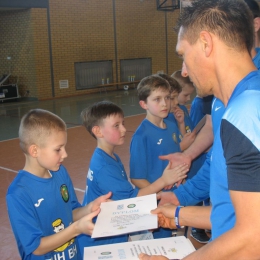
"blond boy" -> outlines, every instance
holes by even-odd
[[[83,259],[78,250],[77,237],[80,233],[91,234],[94,226],[92,220],[100,211],[99,207],[100,203],[106,201],[112,194],[107,194],[94,202],[84,207],[80,205],[75,194],[73,186],[69,176],[65,168],[62,164],[63,160],[67,157],[65,147],[67,140],[67,135],[66,126],[62,119],[48,111],[40,109],[33,109],[23,116],[20,126],[19,131],[20,146],[25,156],[25,166],[18,174],[8,189],[6,197],[9,217],[16,240],[21,258],[26,260],[53,259]]]

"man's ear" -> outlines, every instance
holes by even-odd
[[[254,17],[254,28],[256,34],[259,30],[260,28],[260,17],[256,17],[255,19]]]
[[[34,144],[33,144],[29,146],[28,151],[29,155],[33,157],[34,158],[36,158],[38,155],[38,146]]]
[[[101,128],[98,126],[94,126],[92,129],[92,133],[97,137],[95,138],[99,138],[103,137],[102,133],[101,132]]]
[[[204,52],[207,58],[208,57],[209,57],[212,51],[213,47],[213,39],[211,34],[207,31],[201,31],[200,34],[199,38],[203,53]]]
[[[139,103],[141,107],[142,108],[146,110],[147,110],[147,105],[145,101],[141,100],[140,102],[139,100]]]

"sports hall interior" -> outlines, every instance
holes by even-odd
[[[5,200],[6,190],[19,170],[24,167],[24,156],[19,146],[18,130],[21,117],[29,110],[33,108],[40,108],[49,110],[60,116],[66,123],[68,127],[68,142],[66,148],[69,157],[63,162],[71,176],[80,203],[84,194],[86,183],[86,176],[90,159],[96,145],[95,139],[88,134],[81,124],[80,113],[87,106],[95,102],[103,100],[109,100],[119,105],[124,110],[127,133],[125,144],[115,149],[129,173],[129,144],[133,133],[145,116],[145,112],[139,105],[136,90],[137,83],[145,76],[160,72],[170,74],[177,70],[181,69],[181,61],[175,53],[177,36],[173,29],[181,9],[180,1],[166,0],[105,0],[22,0],[2,0],[0,5],[0,114],[0,232],[2,239],[0,250],[0,259],[19,259],[16,243],[9,223]],[[196,241],[192,241],[197,249],[200,245]]]

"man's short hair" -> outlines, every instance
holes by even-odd
[[[93,134],[92,129],[95,126],[101,126],[103,122],[102,121],[106,118],[112,115],[121,115],[123,118],[124,116],[123,110],[120,107],[113,103],[109,101],[103,101],[95,103],[94,104],[88,107],[81,112],[81,118],[83,122],[83,125],[92,136],[96,139],[96,136]]]
[[[248,49],[249,54],[254,45],[254,35],[253,16],[244,0],[194,0],[191,5],[184,8],[181,13],[175,28],[178,32],[182,27],[182,33],[180,37],[188,41],[192,45],[197,41],[200,32],[204,30],[208,31],[218,36],[226,45],[239,51]]]
[[[46,138],[51,135],[52,131],[66,131],[67,129],[65,122],[58,116],[49,111],[41,109],[32,109],[22,117],[19,129],[19,134],[20,146],[24,153],[28,153],[28,149],[30,145],[35,144],[40,146],[44,146]]]
[[[141,80],[137,87],[137,91],[139,99],[146,102],[148,97],[150,96],[151,92],[157,89],[161,88],[170,92],[171,92],[171,88],[167,80],[166,80],[158,75],[151,75],[146,77]]]
[[[158,75],[163,78],[167,80],[171,88],[171,92],[175,92],[180,93],[182,90],[182,88],[178,82],[179,81],[176,81],[173,77],[166,74],[160,73]]]

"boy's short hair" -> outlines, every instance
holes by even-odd
[[[187,76],[188,77],[183,77],[181,73],[181,70],[177,70],[179,71],[175,71],[171,76],[173,78],[177,81],[182,88],[187,84],[191,86],[192,87],[194,87],[193,83],[191,82],[189,77]]]
[[[151,92],[155,90],[156,89],[163,88],[161,89],[167,90],[170,92],[171,92],[171,88],[167,80],[166,80],[158,75],[151,75],[146,77],[141,80],[137,87],[137,91],[139,99],[146,102],[148,97],[150,96]]]
[[[167,80],[171,88],[171,92],[175,92],[180,93],[182,91],[182,87],[180,85],[177,80],[176,80],[172,77],[166,74],[163,74],[159,73],[161,74],[157,74],[161,77]]]
[[[102,120],[112,115],[118,115],[118,114],[124,117],[124,114],[122,109],[118,106],[112,102],[108,101],[102,101],[100,102],[94,103],[94,104],[85,109],[81,112],[81,118],[83,122],[83,124],[89,133],[96,139],[96,136],[93,134],[92,129],[94,126],[98,126],[102,125]]]
[[[32,109],[22,117],[19,129],[19,133],[20,147],[24,153],[28,153],[28,149],[30,145],[35,144],[40,146],[44,146],[45,141],[47,137],[51,134],[53,130],[60,131],[66,131],[67,129],[65,122],[58,116],[49,111],[41,109]]]

